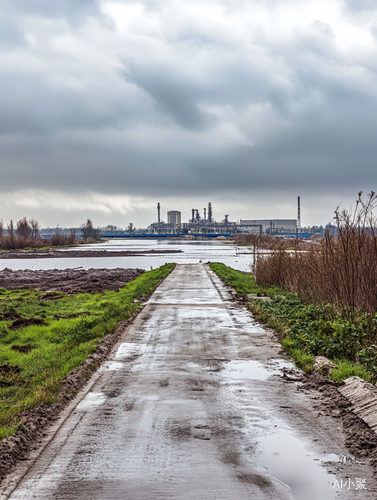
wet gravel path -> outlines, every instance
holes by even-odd
[[[282,357],[273,334],[254,321],[247,310],[233,301],[228,291],[206,265],[179,265],[157,290],[116,347],[110,360],[103,365],[86,390],[67,410],[54,436],[38,456],[38,451],[4,484],[0,498],[23,499],[102,499],[177,499],[198,500],[279,499],[316,500],[361,498],[368,500],[376,497],[371,467],[348,457],[343,432],[335,420],[315,410],[310,395],[303,391],[300,382],[288,381],[300,377]],[[334,481],[366,479],[367,490],[333,488]],[[283,370],[289,373],[291,377],[283,377]]]

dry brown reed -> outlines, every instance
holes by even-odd
[[[294,248],[296,245],[296,240],[291,238],[285,239],[272,236],[264,235],[260,236],[256,234],[244,234],[240,235],[236,235],[233,239],[236,241],[236,244],[243,245],[254,245],[258,248],[272,250],[280,250],[290,248]]]
[[[354,210],[336,209],[333,220],[334,224],[326,230],[325,236],[320,244],[309,248],[306,252],[299,251],[289,252],[279,249],[267,255],[259,256],[255,268],[256,281],[263,286],[278,286],[288,291],[297,292],[301,300],[306,303],[313,302],[320,304],[331,304],[343,317],[353,320],[362,313],[374,319],[377,309],[377,237],[376,222],[373,216],[373,210],[377,204],[377,195],[372,191],[364,201],[360,191]]]

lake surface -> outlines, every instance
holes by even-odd
[[[8,259],[0,260],[0,270],[7,268],[16,270],[23,269],[61,269],[81,267],[85,269],[96,268],[139,268],[147,270],[154,269],[166,263],[172,262],[185,264],[190,263],[209,262],[221,262],[235,269],[249,272],[252,261],[251,249],[230,244],[219,241],[199,241],[165,240],[160,239],[152,240],[137,240],[110,240],[106,242],[87,246],[75,247],[75,250],[97,250],[126,251],[171,250],[182,250],[182,253],[123,257],[87,257],[83,258],[77,257],[73,258],[16,259]]]

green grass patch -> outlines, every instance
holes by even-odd
[[[253,274],[249,273],[244,273],[236,270],[223,264],[219,263],[211,263],[210,266],[213,271],[222,279],[229,285],[233,287],[239,293],[259,293],[264,291],[260,286],[256,284]]]
[[[62,382],[66,375],[95,351],[99,340],[106,335],[115,331],[121,321],[130,318],[140,305],[135,299],[147,296],[154,291],[160,281],[174,269],[174,264],[166,264],[158,269],[148,272],[128,283],[117,292],[111,291],[100,294],[79,294],[68,296],[58,292],[47,293],[35,290],[12,290],[0,289],[0,440],[20,430],[19,413],[43,403],[48,404],[55,402],[62,388]],[[26,320],[33,318],[42,320],[45,324],[26,326],[16,330],[11,329],[15,318]],[[27,351],[20,352],[20,348]]]
[[[209,266],[229,285],[235,288],[238,293],[257,293],[271,297],[269,301],[253,298],[249,303],[249,307],[258,320],[265,322],[280,335],[280,340],[284,349],[295,361],[298,367],[305,372],[311,372],[314,356],[324,356],[334,361],[339,366],[330,376],[335,380],[342,380],[350,376],[355,375],[374,383],[377,379],[377,346],[370,344],[370,322],[362,315],[353,322],[343,319],[336,313],[331,305],[302,304],[296,294],[290,293],[276,287],[264,288],[255,283],[253,274],[238,271],[219,263],[213,263]]]

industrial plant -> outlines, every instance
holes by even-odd
[[[181,211],[167,211],[167,223],[161,219],[161,206],[159,202],[157,205],[157,221],[152,223],[147,229],[145,233],[157,235],[174,235],[215,236],[227,236],[235,234],[242,234],[249,233],[283,236],[295,236],[300,230],[300,197],[298,197],[298,219],[242,219],[237,221],[230,221],[227,213],[221,221],[216,221],[213,216],[213,210],[212,205],[209,201],[208,207],[203,208],[202,212],[196,208],[192,208],[191,213],[191,218],[186,222],[181,222]]]

